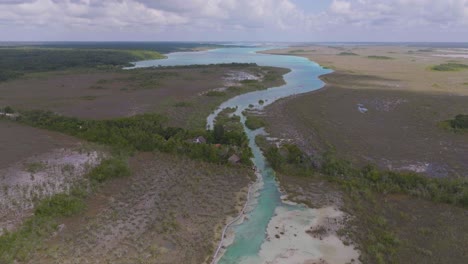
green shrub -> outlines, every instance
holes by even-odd
[[[455,129],[468,129],[468,115],[464,115],[460,114],[461,115],[457,115],[454,120],[451,120],[450,123],[451,127]]]
[[[226,94],[225,92],[219,91],[210,91],[208,92],[204,95],[209,96],[211,97],[212,95],[213,97],[216,96],[225,96]]]
[[[95,167],[89,174],[89,178],[100,183],[112,178],[116,178],[125,177],[130,175],[130,170],[126,161],[118,158],[111,158],[102,161],[99,166]]]
[[[35,211],[35,215],[41,217],[51,217],[70,216],[78,212],[82,211],[85,207],[83,200],[73,195],[65,194],[56,194],[51,197],[43,200],[36,206]]]
[[[342,52],[337,55],[341,56],[358,56],[358,54],[351,52]]]
[[[192,103],[183,101],[179,102],[174,103],[174,107],[189,107],[193,104]]]
[[[446,64],[442,64],[431,67],[432,70],[437,71],[457,71],[465,69],[468,69],[468,65],[464,64],[454,63],[444,63]]]
[[[8,106],[6,106],[3,110],[5,113],[10,114],[14,113],[14,109],[12,107]]]
[[[248,128],[252,130],[255,130],[265,126],[266,124],[266,122],[262,119],[260,117],[249,115],[246,120],[245,124],[247,127]]]
[[[384,56],[382,56],[372,55],[367,57],[370,59],[385,60],[389,60],[393,59],[392,57]]]
[[[84,120],[76,118],[60,116],[51,112],[38,110],[34,111],[23,111],[18,121],[33,126],[52,130],[64,133],[93,142],[112,146],[117,149],[126,150],[151,151],[158,150],[166,152],[178,153],[196,159],[217,163],[226,163],[227,159],[222,155],[222,151],[211,144],[222,144],[239,147],[240,151],[238,154],[242,157],[244,151],[250,153],[248,146],[248,138],[243,131],[224,131],[223,135],[218,135],[213,131],[190,131],[180,128],[168,127],[164,126],[167,119],[161,115],[155,114],[147,114],[108,120]],[[192,138],[202,136],[207,140],[207,144],[191,144]]]

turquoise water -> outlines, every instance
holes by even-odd
[[[292,56],[261,54],[255,52],[273,48],[226,48],[200,52],[183,52],[169,54],[168,58],[164,60],[145,61],[137,62],[134,67],[190,65],[197,64],[240,63],[256,63],[261,66],[273,66],[291,69],[291,72],[284,76],[286,84],[279,87],[274,87],[237,96],[221,104],[218,110],[211,114],[207,119],[207,127],[211,128],[216,115],[223,109],[229,107],[237,107],[236,113],[245,121],[242,111],[248,108],[250,104],[259,109],[281,98],[293,95],[312,91],[321,88],[324,84],[318,77],[331,71],[305,58]],[[263,186],[259,191],[255,208],[248,215],[248,220],[234,227],[235,237],[233,244],[229,246],[223,256],[218,263],[226,264],[239,263],[256,258],[266,237],[265,232],[268,224],[278,206],[288,207],[292,210],[300,210],[301,206],[290,206],[282,203],[273,170],[266,165],[264,156],[255,142],[255,136],[262,130],[252,131],[244,126],[250,141],[250,146],[254,155],[253,161],[257,168],[261,171]],[[264,100],[266,104],[260,105],[258,100]]]

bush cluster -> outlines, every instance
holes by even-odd
[[[464,179],[451,179],[429,178],[413,172],[403,172],[384,170],[380,170],[374,165],[367,165],[361,168],[357,168],[348,161],[343,159],[337,158],[333,151],[329,151],[323,154],[319,170],[316,168],[312,162],[296,145],[291,144],[287,144],[278,148],[275,146],[270,147],[265,151],[265,155],[272,168],[280,172],[305,176],[313,175],[314,172],[319,172],[325,176],[329,181],[336,182],[350,189],[357,190],[369,189],[381,193],[402,193],[418,197],[437,202],[447,203],[463,207],[468,207],[468,181]]]
[[[232,151],[225,152],[223,148],[219,148],[214,144],[223,144],[238,147],[242,153],[241,156],[249,156],[248,139],[243,131],[225,131],[219,127],[213,131],[191,131],[180,128],[168,127],[164,126],[168,118],[157,114],[146,114],[130,117],[120,118],[108,120],[86,120],[58,115],[49,111],[36,110],[22,112],[19,121],[29,125],[57,131],[90,141],[112,146],[121,149],[144,151],[149,151],[158,150],[166,152],[181,154],[196,159],[217,163],[226,163],[228,156]],[[193,144],[192,139],[199,136],[206,138],[207,144]],[[245,163],[250,164],[249,159],[244,159]]]
[[[446,64],[442,64],[434,66],[431,69],[435,71],[458,71],[464,69],[468,69],[468,65],[464,64],[454,63],[444,63]]]
[[[450,126],[455,129],[468,129],[468,115],[465,115],[462,114],[455,116],[456,117],[452,120],[450,120]]]

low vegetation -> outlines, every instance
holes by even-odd
[[[85,199],[89,195],[91,190],[86,182],[82,182],[78,184],[67,193],[59,193],[39,201],[35,207],[33,215],[28,219],[16,230],[12,232],[6,232],[0,236],[0,263],[13,263],[16,261],[24,261],[30,258],[35,251],[41,245],[42,241],[60,228],[57,223],[58,218],[72,216],[82,211],[86,208]],[[114,157],[102,161],[102,163],[91,171],[88,175],[92,182],[97,183],[101,183],[109,179],[116,177],[129,176],[130,170],[126,162],[119,158]]]
[[[339,232],[341,236],[350,238],[354,241],[359,243],[361,252],[361,260],[366,263],[394,263],[397,257],[396,253],[405,242],[400,241],[395,229],[391,227],[387,219],[384,215],[383,208],[378,204],[377,200],[380,194],[389,195],[403,194],[436,202],[451,204],[463,208],[468,208],[468,181],[463,179],[456,180],[432,178],[428,178],[416,173],[406,172],[383,171],[372,165],[368,165],[361,168],[357,168],[347,161],[336,157],[333,151],[328,151],[319,160],[311,159],[294,144],[284,144],[278,148],[267,143],[264,137],[258,137],[257,141],[262,148],[269,163],[280,175],[284,175],[315,179],[323,179],[332,184],[339,186],[344,192],[346,200],[346,210],[357,216],[356,222],[352,224],[360,227],[359,231],[344,229]]]
[[[434,66],[433,66],[430,68],[434,71],[458,71],[466,69],[468,69],[468,65],[464,64],[456,63],[444,63],[446,64],[441,64]]]
[[[455,118],[451,120],[444,121],[440,123],[440,127],[455,131],[455,132],[464,131],[468,129],[468,115],[458,114],[460,115],[455,116]]]
[[[266,124],[266,122],[261,118],[257,116],[251,115],[247,115],[247,118],[245,124],[247,127],[248,128],[252,130],[255,130],[265,126]]]
[[[289,53],[301,53],[308,52],[306,50],[302,49],[297,49],[295,50],[290,50]]]
[[[248,141],[245,133],[238,131],[225,131],[222,126],[212,131],[191,131],[180,128],[169,127],[165,126],[167,119],[163,116],[156,114],[147,114],[124,118],[120,118],[108,120],[83,120],[76,118],[61,116],[49,111],[34,110],[36,111],[23,111],[18,121],[33,126],[48,129],[60,132],[93,142],[109,145],[115,148],[120,149],[143,151],[149,151],[158,150],[166,152],[182,154],[192,158],[217,163],[226,163],[229,156],[236,152],[239,156],[246,157],[251,155],[248,146]],[[199,136],[204,137],[208,144],[193,144],[192,139]],[[232,146],[226,151],[216,147],[214,144],[222,144]],[[243,158],[244,163],[250,164],[249,158]]]
[[[370,59],[383,60],[389,60],[393,59],[392,57],[384,56],[371,55],[367,57]]]
[[[358,54],[351,52],[342,52],[337,55],[341,56],[358,56]]]
[[[225,92],[221,91],[209,91],[204,95],[209,96],[225,96],[226,94]]]
[[[131,173],[127,163],[124,159],[115,157],[103,160],[100,165],[95,168],[90,172],[88,176],[91,181],[101,183],[109,179],[113,178],[117,178],[130,176]]]
[[[12,107],[8,106],[7,106],[3,108],[3,112],[9,114],[10,114],[14,113],[14,109]]]
[[[380,193],[402,193],[436,202],[446,203],[468,208],[468,181],[464,179],[450,179],[428,178],[413,172],[401,172],[380,170],[375,166],[371,164],[365,166],[361,168],[357,168],[348,161],[336,157],[333,151],[327,151],[321,158],[317,165],[304,153],[295,145],[291,144],[285,144],[279,148],[275,146],[271,146],[265,151],[265,155],[268,161],[274,169],[286,174],[306,176],[313,175],[313,172],[318,172],[323,175],[330,181],[338,183],[347,189],[356,190],[368,189]]]

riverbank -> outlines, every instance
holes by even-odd
[[[339,158],[343,158],[358,166],[370,163],[376,164],[382,169],[390,169],[398,171],[414,171],[430,177],[441,177],[456,178],[467,177],[468,140],[465,135],[445,130],[438,126],[440,121],[452,119],[455,115],[468,112],[466,87],[467,75],[463,72],[434,72],[429,67],[448,62],[446,58],[434,58],[432,53],[403,47],[314,47],[302,47],[300,52],[294,53],[333,68],[336,72],[321,77],[327,84],[325,88],[315,92],[287,98],[268,106],[262,115],[267,124],[266,131],[279,141],[296,144],[313,159],[320,159],[321,155],[332,147]],[[339,234],[356,242],[362,254],[361,259],[364,263],[436,263],[440,261],[458,263],[467,262],[466,241],[466,209],[421,200],[404,195],[393,195],[331,185],[318,174],[304,178],[288,175],[279,176],[280,185],[298,202],[307,202],[311,193],[320,193],[321,189],[329,190],[337,195],[327,195],[332,204],[340,203],[338,198],[343,197],[340,208],[352,216]],[[267,52],[291,55],[292,49]],[[386,60],[368,57],[372,55],[391,58]]]

